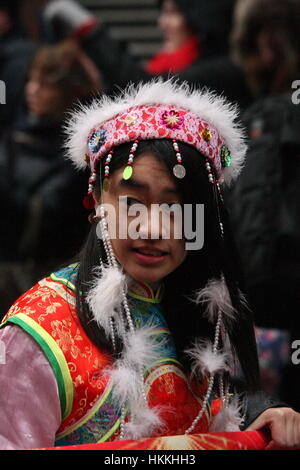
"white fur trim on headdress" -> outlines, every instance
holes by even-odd
[[[246,152],[246,146],[244,142],[244,133],[237,121],[238,114],[237,107],[227,102],[225,98],[208,91],[192,89],[186,82],[181,84],[172,79],[167,81],[160,78],[147,83],[142,83],[136,86],[131,85],[118,97],[112,99],[106,96],[96,99],[91,105],[85,106],[81,105],[72,115],[66,127],[67,139],[66,145],[67,155],[79,169],[86,167],[85,157],[87,150],[87,139],[92,129],[97,128],[104,122],[133,107],[148,105],[169,105],[188,110],[215,128],[230,151],[232,158],[230,166],[223,169],[222,176],[228,185],[240,172]]]

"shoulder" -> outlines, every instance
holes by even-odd
[[[55,272],[41,280],[21,296],[16,301],[11,307],[1,324],[11,320],[14,316],[25,316],[30,317],[39,323],[43,323],[46,317],[55,315],[55,316],[69,312],[74,316],[76,301],[76,282],[78,270],[78,264],[74,264]]]

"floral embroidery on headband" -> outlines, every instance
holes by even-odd
[[[93,153],[97,153],[105,142],[107,133],[105,129],[101,129],[92,133],[88,143],[89,148]]]
[[[177,129],[181,128],[184,122],[184,117],[178,112],[174,110],[170,110],[172,111],[165,111],[163,112],[161,117],[161,121],[163,125],[170,129]]]
[[[135,125],[137,121],[137,117],[136,116],[132,114],[128,114],[125,118],[124,120],[127,126],[130,127]]]

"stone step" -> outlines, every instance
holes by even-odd
[[[143,63],[149,59],[160,48],[162,36],[157,26],[157,21],[159,12],[156,0],[82,0],[79,2],[94,13],[100,20],[107,25],[110,36],[115,39],[127,42],[129,52]]]
[[[151,10],[143,9],[139,10],[130,8],[132,9],[120,9],[114,10],[108,9],[102,10],[96,9],[95,13],[99,19],[108,25],[113,24],[128,24],[126,23],[135,24],[156,24],[158,16],[158,10],[152,9]]]
[[[132,41],[140,40],[142,42],[146,40],[155,40],[159,41],[161,38],[161,34],[159,30],[154,26],[142,26],[144,27],[136,26],[123,26],[111,26],[109,30],[110,30],[110,34],[112,38],[123,40]]]
[[[128,46],[128,50],[130,54],[136,57],[151,57],[159,51],[160,47],[160,42],[130,42]]]
[[[137,7],[143,9],[149,7],[153,7],[157,8],[157,0],[96,0],[98,1],[92,0],[80,0],[80,3],[88,8],[93,10],[105,8],[124,8]]]

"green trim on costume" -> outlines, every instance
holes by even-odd
[[[54,281],[64,284],[67,288],[69,288],[73,291],[75,292],[76,288],[75,286],[69,279],[61,277],[56,276],[55,273],[52,273],[50,276],[50,278]]]
[[[163,334],[166,334],[171,335],[171,333],[169,329],[170,328],[166,328],[160,327],[162,328],[156,328],[149,334],[152,336]]]
[[[113,427],[103,436],[102,437],[97,443],[106,442],[116,431],[120,425],[121,423],[119,418],[115,423]]]
[[[68,417],[72,411],[73,401],[73,384],[69,369],[64,355],[54,339],[35,321],[23,313],[19,313],[7,319],[7,320],[2,326],[8,323],[8,322],[13,323],[19,326],[30,335],[31,335],[41,348],[48,360],[52,368],[56,378],[58,387],[61,409],[62,420]]]
[[[182,369],[182,365],[181,364],[178,360],[171,358],[167,357],[154,362],[151,366],[144,371],[144,377],[148,374],[151,369],[163,363],[164,365],[173,364],[174,364],[178,366]]]
[[[155,298],[161,301],[165,290],[165,286],[162,282],[157,290],[156,295],[155,293]]]
[[[133,292],[128,291],[127,295],[136,299],[147,302],[154,304],[156,304],[161,303],[161,299],[150,298],[139,296],[138,294],[134,294]]]
[[[150,303],[154,304],[161,303],[162,298],[164,293],[164,287],[165,287],[163,283],[160,284],[155,293],[152,287],[149,283],[145,282],[133,281],[133,283],[129,284],[127,295],[133,298]],[[142,292],[140,292],[142,288]],[[145,295],[142,294],[145,293]]]
[[[61,433],[56,436],[56,440],[59,440],[67,436],[75,431],[81,427],[92,418],[96,414],[100,407],[104,404],[112,390],[112,386],[110,385],[104,393],[101,398],[101,399],[97,405],[87,414],[79,421],[71,427],[67,429],[62,433]]]

